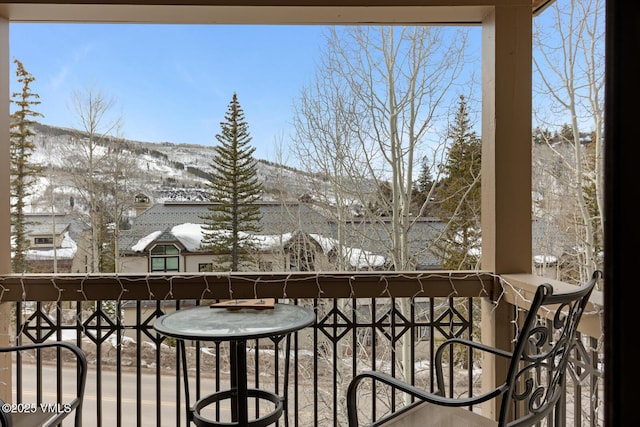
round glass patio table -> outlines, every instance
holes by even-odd
[[[158,333],[177,340],[182,357],[187,407],[187,420],[199,426],[237,426],[262,427],[275,423],[286,410],[288,371],[291,333],[304,328],[314,323],[317,317],[311,309],[301,306],[279,303],[268,309],[231,309],[206,305],[177,311],[158,317],[153,326]],[[211,394],[200,399],[190,406],[188,380],[186,364],[185,340],[221,342],[228,341],[230,345],[231,388]],[[247,388],[246,341],[252,339],[286,337],[285,385],[282,396],[266,390]],[[207,406],[231,398],[231,411],[232,423],[211,420],[201,415],[201,411]],[[249,420],[247,398],[260,399],[270,401],[275,405],[273,411],[256,419]]]

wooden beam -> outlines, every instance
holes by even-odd
[[[471,297],[488,296],[492,291],[493,277],[487,273],[477,272],[453,272],[436,271],[432,272],[325,272],[299,273],[248,273],[148,274],[115,275],[111,274],[27,275],[7,275],[0,277],[0,301],[58,301],[137,300],[214,299],[252,298],[352,298],[419,297]]]

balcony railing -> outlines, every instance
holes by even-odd
[[[248,273],[181,275],[14,275],[0,277],[0,300],[4,318],[2,334],[11,343],[51,340],[69,340],[81,346],[91,361],[83,417],[86,426],[186,426],[185,403],[181,364],[176,355],[176,343],[155,333],[152,324],[163,313],[223,299],[273,297],[314,308],[317,315],[316,323],[294,335],[290,354],[288,420],[291,426],[346,426],[345,391],[351,377],[359,371],[373,368],[393,373],[428,390],[434,390],[433,358],[438,341],[455,335],[480,340],[482,315],[496,314],[480,302],[490,297],[510,306],[508,321],[496,320],[496,324],[515,337],[520,304],[526,308],[527,290],[483,272],[355,272],[347,273],[300,273],[284,274]],[[561,413],[567,425],[602,425],[599,343],[601,332],[592,330],[580,340]],[[8,372],[13,372],[13,387],[4,391],[5,400],[10,392],[13,402],[35,403],[60,399],[75,373],[72,369],[52,377],[48,365],[56,359],[52,354],[15,359],[11,371],[7,360],[0,367],[0,384],[9,384]],[[191,342],[186,345],[191,400],[228,387],[228,350],[225,343]],[[283,340],[262,339],[249,343],[249,386],[282,391],[285,359]],[[483,364],[471,354],[451,354],[449,360],[449,385],[453,394],[479,393]],[[382,390],[371,391],[370,418],[378,418],[403,403],[403,396],[386,395]],[[217,414],[224,420],[228,415],[222,407]],[[268,411],[256,404],[257,413]]]

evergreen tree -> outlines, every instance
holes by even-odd
[[[432,249],[433,253],[442,258],[444,269],[475,269],[479,260],[480,240],[480,205],[481,140],[472,129],[469,119],[466,100],[461,95],[457,112],[452,126],[449,132],[450,146],[447,161],[444,167],[445,177],[438,191],[438,197],[441,216],[448,224],[441,240],[435,243]]]
[[[432,171],[426,156],[424,156],[421,162],[421,166],[418,178],[414,183],[411,201],[411,211],[413,215],[420,216],[433,215],[433,206],[426,200],[430,198],[430,194],[436,184],[432,174]]]
[[[566,142],[573,143],[574,141],[574,133],[572,127],[568,124],[564,123],[566,124],[563,124],[559,132],[556,133],[556,134],[558,138],[561,142]]]
[[[216,148],[216,153],[210,165],[212,172],[207,186],[209,199],[212,204],[209,208],[209,214],[203,217],[204,223],[204,235],[202,247],[221,255],[229,254],[230,271],[238,271],[241,261],[253,248],[252,235],[261,231],[259,223],[261,216],[259,206],[255,203],[262,195],[262,185],[257,176],[257,164],[253,156],[255,148],[250,146],[251,138],[243,111],[234,92],[225,117],[225,121],[221,123],[221,133],[215,136],[219,144]]]
[[[532,135],[532,139],[534,144],[549,144],[552,138],[551,132],[547,129],[542,129],[538,127],[537,127],[533,129]]]
[[[19,60],[15,59],[17,80],[22,86],[21,92],[12,92],[11,103],[17,107],[10,117],[11,194],[11,214],[12,236],[14,240],[14,255],[12,259],[12,268],[13,272],[21,273],[27,270],[26,256],[29,245],[26,233],[25,200],[31,193],[32,185],[42,168],[30,162],[30,158],[35,148],[32,138],[35,134],[32,129],[36,117],[43,115],[31,109],[40,103],[38,94],[32,92],[30,87],[35,78],[27,71]]]
[[[415,184],[415,190],[422,193],[427,193],[431,189],[434,184],[434,180],[431,171],[428,160],[425,155],[422,159],[420,172],[417,180]]]

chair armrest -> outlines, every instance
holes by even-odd
[[[36,349],[58,347],[62,347],[66,348],[75,354],[78,358],[81,364],[86,366],[87,362],[86,357],[84,353],[78,346],[62,341],[49,341],[51,342],[35,343],[18,345],[14,346],[4,347],[0,347],[0,353],[7,352],[12,352],[28,350],[32,349]]]
[[[78,364],[81,370],[82,378],[84,380],[86,376],[87,365],[88,365],[85,353],[76,345],[60,341],[55,341],[51,342],[25,344],[7,347],[0,347],[0,353],[25,351],[34,349],[55,348],[55,347],[64,348],[72,352],[76,356]],[[82,381],[82,382],[84,386],[84,381]]]
[[[349,422],[349,426],[358,426],[357,399],[357,388],[362,381],[368,378],[374,381],[379,381],[404,392],[422,401],[438,405],[450,407],[463,407],[478,404],[494,398],[502,394],[507,390],[506,385],[503,385],[495,389],[477,396],[464,398],[450,398],[434,393],[429,393],[422,389],[402,381],[388,374],[377,371],[369,371],[358,374],[354,377],[350,383],[347,392],[347,405]]]
[[[447,340],[439,346],[436,354],[441,353],[446,345],[459,344],[466,345],[470,347],[508,358],[512,358],[513,353],[490,346],[483,344],[479,342],[465,339],[457,338],[452,338]]]
[[[0,347],[0,353],[15,352],[30,350],[34,350],[49,348],[63,348],[73,353],[76,357],[78,369],[78,377],[76,381],[76,397],[68,403],[72,411],[66,412],[60,412],[54,417],[48,420],[47,425],[58,425],[62,419],[75,409],[76,425],[81,425],[81,412],[83,403],[88,364],[86,356],[82,349],[75,345],[70,343],[59,341],[50,341],[52,342],[35,343],[19,345],[7,347]]]
[[[441,344],[436,351],[435,360],[435,368],[437,389],[438,393],[443,394],[445,389],[444,382],[442,359],[443,353],[447,346],[451,347],[455,344],[465,345],[465,346],[506,358],[511,359],[513,355],[511,352],[506,351],[480,343],[480,342],[459,338],[451,338]]]

